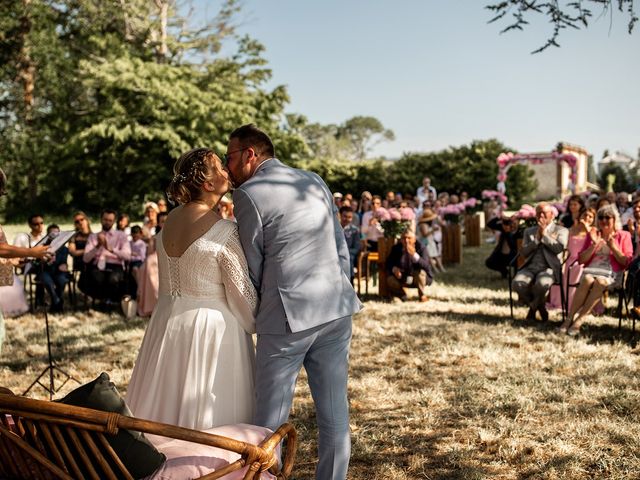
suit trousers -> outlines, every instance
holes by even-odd
[[[539,310],[544,307],[546,296],[554,281],[553,269],[549,268],[535,272],[526,268],[526,267],[517,272],[513,280],[512,285],[513,289],[518,293],[520,301],[527,305],[534,310]]]
[[[387,285],[392,296],[406,299],[407,295],[404,289],[406,287],[412,288],[417,288],[419,296],[422,296],[426,294],[427,282],[427,275],[426,271],[420,268],[413,268],[413,280],[411,284],[405,283],[395,277],[392,273],[387,275]]]
[[[292,403],[297,377],[303,365],[307,373],[310,390],[314,401],[319,435],[318,442],[319,462],[316,471],[316,480],[342,480],[346,478],[351,448],[347,391],[348,359],[352,328],[351,315],[304,331],[282,335],[268,334],[258,334],[256,349],[256,417],[254,423],[274,430],[288,419]]]

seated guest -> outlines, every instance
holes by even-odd
[[[628,273],[625,288],[628,294],[632,294],[634,307],[636,308],[640,307],[640,248],[638,248],[640,241],[640,199],[636,199],[633,203],[631,208],[632,212],[632,217],[628,219],[627,223],[623,228],[631,234],[631,239],[634,252],[633,259],[628,268]]]
[[[418,289],[419,299],[422,302],[426,302],[428,298],[426,294],[426,287],[432,283],[433,277],[430,260],[426,249],[420,242],[416,242],[416,237],[412,230],[407,230],[402,234],[400,243],[394,245],[386,261],[387,279],[387,284],[392,295],[403,301],[407,301],[407,296],[404,288],[409,287],[414,287]]]
[[[354,213],[350,206],[344,205],[339,209],[340,219],[340,223],[343,229],[350,257],[350,280],[353,281],[354,269],[361,246],[359,229],[352,223],[353,219]]]
[[[494,217],[487,223],[487,227],[498,233],[498,237],[496,246],[491,254],[485,262],[486,267],[499,272],[503,278],[507,278],[508,269],[509,265],[518,254],[517,245],[517,241],[519,237],[518,230],[518,220],[513,217],[504,217]]]
[[[37,213],[29,215],[28,222],[30,229],[30,233],[20,233],[13,239],[14,246],[24,248],[29,248],[35,246],[46,235],[44,227],[44,220],[43,215]],[[37,284],[35,291],[35,304],[38,306],[43,304],[44,300],[44,290],[41,284]],[[14,282],[14,296],[22,296],[24,299],[24,292],[21,293],[15,290],[21,282]],[[22,269],[25,265],[25,259],[23,259],[18,262],[18,266]],[[26,299],[22,303],[26,305]]]
[[[30,248],[34,246],[45,236],[43,215],[39,214],[31,214],[28,219],[28,224],[30,228],[30,233],[19,233],[14,239],[14,246],[25,248]]]
[[[565,228],[571,228],[573,225],[578,223],[581,214],[586,207],[585,202],[582,196],[578,195],[573,195],[569,197],[567,204],[567,211],[561,216],[560,220],[562,224]]]
[[[597,303],[608,288],[621,285],[624,270],[630,262],[633,254],[633,250],[630,233],[622,230],[619,214],[615,205],[611,204],[600,208],[597,213],[597,222],[598,228],[590,231],[582,250],[579,255],[578,260],[584,267],[580,283],[574,295],[573,302],[566,320],[557,330],[561,333],[566,333],[572,336],[578,335],[581,327],[586,317]]]
[[[109,303],[118,303],[124,292],[124,270],[125,262],[129,261],[131,254],[130,245],[125,233],[113,228],[116,220],[116,211],[106,208],[101,215],[102,232],[90,234],[83,256],[83,260],[87,265],[87,281],[84,293],[94,298],[105,300]]]
[[[523,266],[514,277],[512,284],[513,289],[518,293],[520,301],[529,306],[526,319],[530,321],[535,320],[536,312],[540,313],[541,320],[548,321],[548,313],[545,306],[545,298],[551,286],[561,281],[561,271],[562,255],[567,245],[568,239],[568,230],[564,227],[554,223],[554,210],[551,205],[546,202],[540,202],[536,208],[536,217],[538,225],[525,229],[523,237],[522,254],[525,260]]]
[[[380,196],[375,195],[372,199],[371,210],[366,211],[363,215],[361,225],[361,232],[364,239],[366,240],[367,250],[373,252],[377,252],[379,238],[383,236],[384,232],[379,220],[375,217],[375,213],[382,205],[382,201]]]
[[[65,287],[69,280],[69,275],[67,262],[68,254],[68,248],[63,245],[47,263],[43,265],[41,270],[37,269],[36,279],[40,281],[49,294],[51,301],[50,311],[53,313],[59,313],[63,311],[63,296]],[[47,234],[51,240],[58,236],[60,232],[60,228],[55,224],[51,224],[47,229]]]
[[[72,258],[72,275],[79,271],[80,277],[78,281],[78,285],[81,290],[85,291],[84,287],[87,280],[86,275],[84,275],[85,269],[85,265],[83,258],[85,246],[91,232],[90,221],[86,214],[81,211],[79,211],[74,214],[74,225],[76,233],[69,242],[68,247],[69,253]]]
[[[131,235],[130,218],[128,214],[124,213],[119,213],[117,220],[117,230],[124,232],[127,236],[128,240],[131,240]]]

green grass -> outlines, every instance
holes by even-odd
[[[559,321],[559,313],[552,313],[549,324],[524,321],[525,309],[517,306],[515,319],[510,319],[507,284],[482,264],[491,247],[464,249],[464,263],[437,277],[427,303],[409,302],[399,305],[368,299],[362,312],[355,317],[349,381],[353,446],[349,479],[640,479],[640,437],[637,426],[640,420],[640,350],[631,342],[628,323],[618,335],[616,318],[605,316],[591,319],[584,327],[584,334],[576,339],[555,334],[552,329]],[[109,372],[121,391],[125,391],[146,323],[144,318],[126,322],[119,316],[88,311],[53,317],[54,353],[60,364],[84,382],[92,379],[103,370]],[[45,365],[46,355],[43,319],[31,315],[7,320],[7,340],[0,364],[0,384],[21,392]],[[294,477],[298,479],[312,478],[316,459],[316,432],[313,405],[303,371],[298,384],[292,417],[301,438]]]

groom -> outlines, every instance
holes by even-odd
[[[347,392],[348,358],[351,335],[351,316],[362,308],[349,280],[350,266],[349,254],[330,191],[319,175],[289,167],[275,158],[274,146],[269,136],[252,124],[239,127],[230,135],[225,162],[234,186],[234,211],[251,278],[261,297],[256,320],[257,336],[256,357],[256,390],[257,410],[255,423],[274,430],[288,419],[298,373],[304,365],[315,405],[319,436],[318,442],[319,458],[315,478],[342,480],[346,478],[350,452],[350,436]]]

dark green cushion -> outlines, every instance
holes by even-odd
[[[142,478],[150,475],[163,464],[166,459],[165,455],[160,452],[139,432],[120,429],[116,435],[106,435],[108,442],[134,478]],[[102,372],[100,376],[90,383],[81,386],[71,392],[58,402],[70,405],[117,413],[131,417],[131,413],[106,372]],[[116,475],[119,470],[115,469]]]

